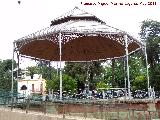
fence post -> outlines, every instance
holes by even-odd
[[[132,120],[136,119],[135,118],[134,109],[132,109]]]
[[[65,119],[65,104],[63,102],[62,104],[63,108],[62,106],[63,110],[63,119]]]
[[[30,101],[28,97],[27,99],[27,103],[26,108],[26,113],[28,113]]]
[[[45,106],[43,106],[44,110],[43,109],[45,115],[46,113],[46,102],[45,100],[43,105]]]
[[[109,115],[108,111],[109,112],[108,108],[106,112],[105,110],[105,120],[108,120],[110,118],[108,117]]]
[[[119,114],[119,110],[118,108],[117,115],[117,119],[119,120],[120,119]]]
[[[82,103],[84,106],[84,110],[85,108],[84,112],[84,116],[85,120],[87,116],[87,106],[86,108],[87,104],[85,102],[84,104]]]
[[[100,105],[101,117],[102,120],[103,118],[103,105]]]

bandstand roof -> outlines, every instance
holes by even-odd
[[[64,15],[52,21],[50,26],[46,28],[19,39],[15,41],[15,49],[17,52],[18,50],[20,55],[35,58],[48,60],[53,61],[59,61],[60,59],[59,54],[60,52],[59,43],[61,43],[62,57],[62,61],[83,61],[102,60],[111,58],[115,58],[123,56],[125,56],[125,42],[124,35],[127,35],[127,40],[129,53],[133,52],[141,48],[142,44],[131,36],[125,32],[110,26],[95,16],[79,9],[79,8],[75,7],[75,8]]]

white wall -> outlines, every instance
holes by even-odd
[[[18,93],[25,94],[26,95],[30,95],[32,92],[33,94],[32,89],[32,84],[34,84],[34,93],[41,93],[41,84],[43,84],[43,88],[42,92],[46,91],[45,90],[45,86],[46,86],[45,80],[40,77],[40,78],[35,77],[37,78],[35,79],[36,78],[30,79],[30,77],[26,77],[25,79],[19,80],[18,81]],[[25,90],[21,90],[21,88],[24,84],[27,88],[27,90],[23,91]]]

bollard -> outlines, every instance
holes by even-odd
[[[87,107],[86,103],[82,104],[84,105],[84,110],[85,108],[84,113],[84,117],[86,120],[87,114],[87,109],[86,105]]]
[[[103,118],[103,105],[100,106],[100,110],[101,116],[100,114],[102,120]]]
[[[130,114],[130,108],[128,111],[128,119],[131,120],[131,114],[130,116],[131,112]]]
[[[11,112],[13,109],[13,96],[11,99]],[[5,106],[6,104],[6,99],[5,101]]]
[[[151,120],[151,111],[149,111],[149,120]]]
[[[134,120],[135,119],[134,110],[132,108],[132,120]]]
[[[109,117],[108,109],[105,113],[105,120],[108,120],[109,119],[108,115]]]
[[[30,101],[28,97],[27,102],[26,109],[26,113],[28,113],[29,109],[29,107]]]
[[[15,99],[15,108],[17,108],[17,96]]]
[[[43,111],[45,115],[46,113],[46,101],[44,101],[43,104]]]
[[[119,114],[119,109],[117,112],[117,119],[119,120],[120,119]]]
[[[62,104],[63,108],[62,106],[63,110],[63,119],[65,119],[65,104],[63,102]]]

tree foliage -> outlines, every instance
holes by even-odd
[[[106,65],[108,66],[105,66],[104,78],[105,82],[109,84],[110,85],[112,86],[110,87],[120,87],[124,88],[124,68],[123,61],[121,60],[115,60],[114,62],[114,71],[113,68],[112,69],[113,65],[112,62],[108,62],[110,63]],[[114,73],[114,78],[113,75],[113,71]]]
[[[10,59],[6,59],[8,60],[1,60],[0,63],[0,88],[1,90],[10,91],[11,90],[12,80],[12,60]],[[16,83],[14,79],[14,89],[16,89]],[[14,60],[14,69],[16,67],[16,63]],[[14,76],[15,74],[14,78],[17,77],[15,73]]]
[[[51,77],[52,73],[55,73],[57,71],[51,66],[51,62],[49,61],[41,61],[43,60],[40,61],[37,63],[38,71],[39,74],[42,74],[42,77],[47,80],[51,79],[52,75]]]
[[[99,90],[101,89],[99,88],[109,88],[111,87],[104,82],[105,81],[101,81],[96,84],[96,89]]]
[[[147,88],[146,79],[146,69],[143,63],[143,57],[138,56],[140,55],[134,54],[136,55],[131,55],[129,58],[129,79],[131,83],[131,88],[132,90],[139,89],[143,89]],[[113,80],[113,76],[112,78],[113,72],[112,74],[113,70],[111,61],[109,65],[108,63],[106,67],[105,66],[104,79],[105,83],[109,84],[109,86],[110,84],[112,88],[117,87],[124,88],[125,86],[125,76],[126,78],[126,85],[127,83],[127,75],[126,66],[125,59],[116,59],[114,64],[114,82]],[[139,80],[139,78],[140,78],[142,77],[145,79],[141,79],[142,84],[137,84]]]
[[[31,78],[32,80],[35,73],[36,75],[38,73],[38,69],[37,66],[30,66],[28,67],[27,68],[27,72],[28,70],[27,75],[29,75]]]
[[[148,57],[148,61],[150,65],[151,69],[154,69],[155,65],[156,65],[156,63],[160,62],[159,56],[158,54],[160,53],[160,49],[159,45],[160,41],[160,22],[152,20],[145,20],[144,22],[143,20],[141,27],[140,36],[142,39],[144,43],[145,41],[147,50]]]
[[[77,87],[77,82],[71,77],[65,74],[63,74],[62,79],[62,90],[68,92],[68,91],[72,92],[72,93],[76,91]],[[58,76],[56,74],[51,80],[47,80],[46,84],[46,88],[47,90],[51,89],[49,90],[53,89],[54,91],[58,91],[59,89],[59,85],[60,81]]]
[[[160,61],[159,54],[160,56],[160,22],[152,20],[145,20],[144,22],[143,20],[141,27],[140,36],[142,39],[146,44],[148,59],[148,61],[150,68],[149,67],[150,73],[150,78],[151,86],[154,86],[156,90],[160,89],[160,84],[159,86],[160,82],[159,83],[160,79],[160,69],[156,69],[159,67]]]
[[[64,73],[70,76],[77,81],[77,89],[80,90],[78,89],[84,90],[86,82],[86,79],[88,79],[89,83],[89,88],[92,90],[96,88],[96,83],[101,80],[102,75],[101,73],[103,72],[103,68],[100,62],[84,63],[68,63],[70,62],[66,63],[64,70]]]

